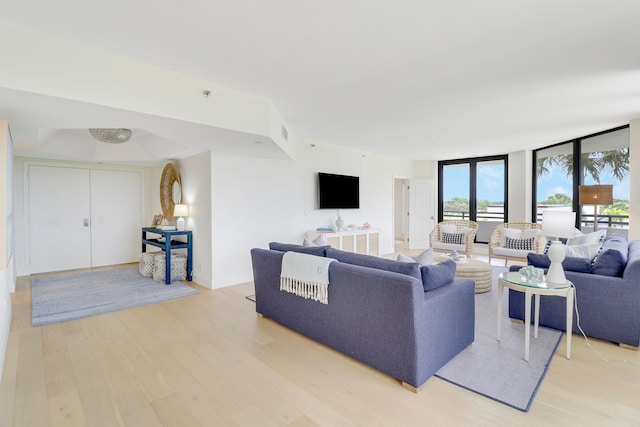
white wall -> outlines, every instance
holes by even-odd
[[[360,209],[341,210],[341,214],[346,224],[362,225],[365,221],[381,231],[381,252],[386,253],[393,251],[393,176],[412,176],[414,164],[410,161],[375,155],[332,145],[303,141],[296,148],[296,160],[278,160],[214,152],[211,159],[212,227],[212,267],[213,287],[217,288],[252,281],[250,249],[254,247],[266,247],[270,241],[301,243],[307,231],[334,223],[338,213],[333,210],[317,210],[316,205],[317,171],[360,176]]]
[[[182,202],[187,204],[189,208],[189,215],[186,219],[186,229],[193,231],[193,282],[212,289],[212,244],[213,240],[211,214],[212,207],[211,152],[198,155],[180,160],[175,163],[180,176],[182,187]]]

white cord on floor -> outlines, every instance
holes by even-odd
[[[574,290],[574,301],[576,316],[576,324],[579,330],[583,336],[589,348],[595,352],[604,362],[613,363],[625,363],[637,368],[640,368],[640,366],[633,362],[625,359],[621,360],[610,360],[605,357],[592,346],[587,337],[585,333],[580,325],[580,318],[578,309],[577,296],[577,290],[574,284],[570,283]],[[569,331],[566,332],[569,333]]]

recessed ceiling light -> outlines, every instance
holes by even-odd
[[[202,94],[204,98],[209,98],[211,94],[211,91],[209,90],[203,90]]]

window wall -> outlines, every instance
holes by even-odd
[[[597,206],[598,228],[607,228],[611,232],[616,231],[627,232],[629,224],[629,130],[628,125],[610,130],[572,140],[534,151],[534,168],[533,217],[537,222],[541,222],[542,214],[545,210],[576,211],[576,226],[586,232],[594,230],[594,205],[580,206],[578,198],[580,185],[608,184],[613,186],[613,204]]]
[[[488,242],[491,233],[497,224],[507,221],[507,155],[488,157],[440,161],[438,171],[439,176],[438,221],[449,219],[458,220],[463,219],[478,222],[477,242]]]

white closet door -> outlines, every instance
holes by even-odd
[[[435,225],[434,216],[433,180],[423,179],[415,179],[410,181],[410,236],[409,245],[410,249],[421,249],[428,248],[430,244],[429,239],[429,235]]]
[[[142,223],[141,192],[141,174],[137,172],[91,170],[91,177],[92,239],[91,243],[92,263],[93,267],[126,263],[139,261],[141,249],[141,227]]]
[[[48,167],[31,165],[28,169],[30,225],[30,269],[32,273],[82,268],[91,267],[90,241],[91,237],[90,220],[90,203],[89,170],[58,167]]]

